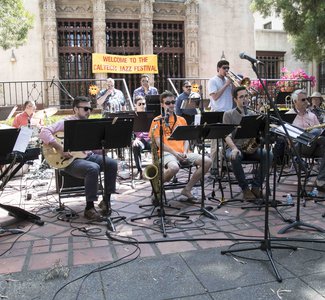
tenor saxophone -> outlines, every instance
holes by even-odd
[[[158,200],[160,199],[160,180],[159,164],[158,149],[154,136],[154,131],[156,130],[157,126],[157,125],[152,129],[150,137],[151,141],[151,142],[152,164],[149,165],[145,167],[144,172],[144,177],[148,179],[150,181],[152,188],[153,193],[157,201]]]

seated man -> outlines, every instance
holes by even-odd
[[[126,107],[125,108],[126,103],[125,98],[121,90],[115,89],[115,83],[114,79],[108,77],[107,82],[107,89],[104,89],[100,91],[97,97],[97,105],[102,106],[103,114],[107,112],[112,113],[120,112],[121,111],[125,111]]]
[[[255,153],[246,153],[243,147],[250,139],[235,139],[236,130],[225,138],[227,148],[226,151],[226,156],[231,162],[233,171],[240,187],[243,192],[243,198],[247,201],[262,197],[261,188],[265,179],[266,172],[268,172],[266,164],[266,157],[267,153],[265,149],[256,148]],[[252,114],[251,112],[247,112],[246,106],[249,99],[249,95],[244,85],[234,88],[233,97],[236,104],[236,108],[226,111],[223,116],[223,123],[228,124],[240,124],[243,116],[248,114]],[[251,189],[249,189],[249,185],[245,177],[245,174],[242,165],[242,160],[258,160],[260,163],[259,169],[256,173],[253,180]],[[272,161],[272,155],[270,152],[269,157],[270,166]]]
[[[86,219],[100,221],[101,217],[94,207],[94,201],[97,201],[98,184],[98,180],[100,173],[104,166],[103,158],[101,154],[97,154],[92,151],[86,151],[84,159],[77,158],[70,163],[67,167],[63,169],[66,173],[74,177],[84,179],[86,199],[86,207],[84,213]],[[54,135],[57,132],[64,131],[64,124],[65,120],[79,120],[88,119],[92,110],[89,98],[81,96],[77,96],[73,102],[73,107],[74,115],[43,128],[40,134],[40,138],[43,140],[44,144],[49,145],[55,149],[66,158],[72,158],[73,154],[69,152],[64,152],[62,144],[57,141]],[[116,186],[117,166],[117,161],[107,157],[105,160],[108,174],[105,179],[106,181],[107,192],[106,196],[109,202],[112,193],[115,193]],[[107,210],[106,202],[100,201],[99,206],[105,214]],[[79,137],[83,139],[87,137]]]
[[[297,115],[293,121],[293,125],[302,129],[304,129],[315,126],[320,124],[315,114],[307,109],[308,105],[306,91],[300,89],[292,92],[291,98],[293,102],[294,108],[288,111],[288,113],[296,113]],[[311,146],[302,145],[297,148],[300,152],[301,155],[311,157],[322,157],[321,163],[317,177],[316,182],[316,186],[320,191],[325,192],[325,153],[324,149],[325,145],[325,139],[322,135],[313,142]],[[320,133],[320,129],[314,129],[313,132],[316,135]]]
[[[145,97],[147,95],[158,95],[158,91],[157,88],[154,87],[149,85],[149,76],[144,74],[142,75],[141,76],[141,86],[134,90],[133,95],[133,100],[134,102],[137,96],[141,96]]]
[[[190,96],[192,92],[192,86],[190,82],[191,81],[184,81],[183,83],[183,87],[182,85],[183,91],[176,99],[176,104],[175,113],[180,116],[182,116],[182,114],[189,115],[193,116],[193,115],[197,114],[197,110],[195,108],[191,109],[181,109],[181,108],[183,101],[189,99]]]
[[[190,201],[196,201],[197,199],[192,195],[191,190],[196,183],[201,179],[202,171],[202,162],[201,155],[194,153],[189,153],[189,142],[181,140],[180,141],[172,140],[168,140],[174,129],[178,126],[186,126],[187,124],[184,118],[176,115],[174,110],[175,108],[175,97],[171,92],[166,91],[160,95],[160,100],[162,108],[164,112],[164,118],[162,126],[163,132],[163,160],[164,164],[163,181],[166,182],[170,181],[178,172],[181,164],[187,163],[191,163],[199,167],[196,171],[195,171],[187,184],[181,192],[182,195],[186,197]],[[160,147],[160,124],[159,119],[163,116],[158,116],[153,121],[151,125],[150,132],[154,137],[157,147]],[[207,173],[211,165],[211,161],[210,158],[206,157],[204,167],[204,173]]]
[[[142,173],[141,152],[143,150],[150,150],[151,148],[150,141],[150,137],[148,136],[148,132],[135,132],[135,138],[132,145],[135,163],[138,171],[137,176],[136,174],[136,179],[141,179],[143,178]],[[146,101],[144,97],[142,96],[137,96],[135,100],[135,106],[136,112],[145,112],[146,110]]]
[[[24,102],[23,107],[24,111],[16,115],[13,121],[13,127],[19,128],[23,126],[27,126],[34,125],[40,126],[41,124],[41,120],[37,119],[34,119],[33,121],[33,116],[36,110],[36,105],[34,101],[28,100]]]
[[[322,94],[318,92],[314,92],[309,98],[311,107],[311,112],[312,112],[317,116],[318,120],[320,123],[324,123],[325,117],[325,112],[321,107],[323,100]]]

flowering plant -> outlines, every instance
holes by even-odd
[[[252,90],[257,92],[261,92],[263,91],[263,87],[260,81],[258,80],[252,80],[250,86],[250,88],[254,89]],[[266,81],[264,79],[263,83],[266,85]]]
[[[311,83],[311,87],[315,87],[316,80],[314,76],[309,76],[304,70],[300,69],[291,72],[285,67],[284,66],[281,70],[282,74],[281,78],[278,82],[277,80],[276,86],[282,91],[289,90],[293,90],[300,87],[301,80],[306,81],[310,81]]]

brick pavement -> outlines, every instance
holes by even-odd
[[[48,269],[58,261],[64,266],[71,267],[92,264],[112,262],[127,255],[132,251],[130,246],[107,239],[105,223],[97,223],[89,224],[83,217],[84,201],[82,197],[64,199],[64,204],[69,208],[78,213],[78,217],[70,220],[63,221],[59,219],[61,214],[55,210],[58,206],[58,197],[54,190],[54,180],[51,176],[51,172],[47,170],[49,178],[17,178],[4,190],[1,196],[1,202],[15,206],[19,206],[40,216],[45,223],[43,227],[25,221],[19,222],[0,209],[1,226],[18,227],[26,232],[18,235],[6,234],[0,235],[0,274],[4,274]],[[152,208],[140,209],[139,204],[150,204],[150,183],[146,181],[138,181],[133,190],[129,181],[123,180],[119,182],[119,194],[114,196],[112,202],[113,216],[121,215],[126,217],[126,222],[121,222],[116,225],[118,235],[124,237],[131,237],[142,242],[163,241],[158,243],[145,243],[140,245],[141,251],[140,258],[151,257],[160,257],[167,254],[192,252],[212,248],[230,246],[233,242],[228,239],[264,237],[264,209],[241,209],[247,204],[239,202],[234,202],[224,205],[219,209],[215,208],[219,204],[215,201],[206,200],[206,206],[213,206],[213,212],[219,220],[213,220],[198,214],[190,216],[189,220],[183,221],[172,217],[167,219],[166,225],[168,237],[164,239],[159,224],[159,218],[147,218]],[[325,235],[310,229],[293,229],[282,235],[276,232],[287,225],[272,206],[269,210],[270,233],[273,237],[289,237],[324,238]],[[325,228],[325,222],[321,216],[325,211],[325,204],[308,201],[305,207],[301,206],[301,220]],[[175,214],[192,209],[193,206],[180,201],[179,190],[167,191],[167,197],[170,204],[180,209],[179,211],[166,207],[165,213]],[[277,187],[276,199],[284,201],[283,194],[296,192],[296,177],[281,179]],[[277,209],[288,219],[295,219],[296,207],[278,207]],[[206,177],[205,184],[206,195],[211,195],[212,182]],[[144,215],[143,219],[131,223],[130,218]],[[229,199],[230,195],[225,182],[225,198]],[[29,201],[25,200],[26,193],[31,193],[33,198]],[[312,182],[308,182],[308,190],[312,190]],[[237,187],[233,194],[241,196]],[[170,239],[181,239],[177,242],[166,241]],[[220,197],[220,191],[216,190],[216,198]],[[46,182],[45,186],[38,185]]]

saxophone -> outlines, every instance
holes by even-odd
[[[156,129],[158,125],[157,125],[152,129],[150,138],[151,142],[152,164],[149,165],[145,167],[144,172],[144,177],[151,181],[150,182],[152,187],[152,189],[153,193],[157,201],[158,200],[160,199],[160,180],[159,164],[158,149],[154,136],[154,132]]]
[[[255,153],[259,146],[259,145],[256,140],[256,138],[250,138],[242,144],[241,149],[242,152],[247,154],[251,154]]]

